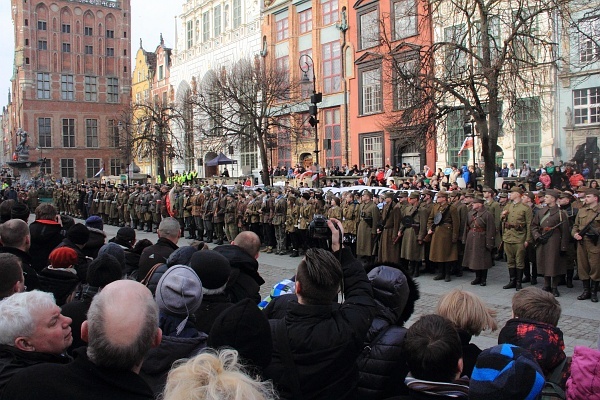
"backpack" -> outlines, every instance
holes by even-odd
[[[564,390],[560,387],[560,383],[562,379],[563,371],[567,362],[570,361],[570,357],[566,357],[546,378],[546,382],[542,392],[541,400],[547,400],[566,399],[566,395]]]

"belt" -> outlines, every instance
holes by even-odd
[[[477,227],[475,228],[471,228],[470,231],[475,232],[486,232],[486,228],[481,228]]]
[[[544,227],[541,229],[545,232],[547,232],[552,230],[555,228],[549,227]]]

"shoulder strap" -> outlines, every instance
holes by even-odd
[[[278,343],[280,343],[281,356],[285,369],[284,369],[287,373],[283,372],[289,377],[289,381],[292,397],[292,399],[298,400],[303,398],[300,388],[299,376],[297,367],[293,360],[293,356],[289,344],[289,339],[285,323],[285,319],[278,319],[275,324],[275,334]]]
[[[141,282],[143,285],[148,286],[149,283],[152,276],[158,267],[164,263],[157,263],[150,269]]]

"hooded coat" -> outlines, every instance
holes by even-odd
[[[596,400],[600,399],[600,379],[598,379],[598,372],[600,368],[600,351],[582,346],[575,346],[570,369],[570,376],[566,384],[566,396],[567,400],[579,400],[581,399]]]
[[[68,298],[76,288],[79,282],[79,279],[74,268],[67,268],[69,269],[61,268],[55,269],[48,267],[39,272],[40,290],[52,293],[56,300],[56,304],[59,306],[63,306],[66,302]]]
[[[372,286],[376,305],[376,312],[364,342],[364,348],[357,360],[359,370],[358,393],[360,399],[385,399],[395,395],[409,392],[403,381],[409,372],[402,354],[402,346],[407,330],[403,325],[410,317],[414,310],[416,300],[420,298],[418,286],[408,274],[403,272],[400,267],[378,266],[371,270],[368,276]]]
[[[85,255],[92,258],[96,258],[101,247],[105,244],[106,240],[106,233],[102,230],[94,228],[87,227],[90,233],[89,238],[82,251]]]
[[[260,288],[265,282],[258,272],[259,263],[256,259],[238,246],[232,245],[223,245],[215,248],[214,251],[218,252],[229,260],[232,271],[225,292],[229,297],[232,303],[236,303],[246,298],[250,298],[257,304],[261,301],[260,292]]]
[[[59,222],[48,220],[36,220],[30,224],[31,245],[28,253],[31,255],[31,266],[38,272],[47,267],[49,254],[55,248],[61,243],[64,238],[62,231],[62,227]]]

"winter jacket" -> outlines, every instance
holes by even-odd
[[[567,400],[579,400],[583,399],[590,400],[600,400],[600,382],[598,370],[600,372],[600,351],[595,349],[579,346],[575,346],[570,369],[570,376],[566,383],[566,396]]]
[[[105,244],[106,240],[106,234],[104,231],[94,228],[87,227],[90,233],[89,238],[82,251],[85,255],[92,258],[96,258],[98,255],[99,249]]]
[[[357,361],[359,371],[358,394],[360,399],[385,399],[394,395],[405,394],[409,391],[404,384],[404,380],[409,372],[402,354],[402,346],[407,330],[403,326],[414,310],[414,305],[419,296],[417,285],[408,274],[404,274],[400,269],[389,266],[381,266],[373,269],[369,272],[368,276],[372,286],[377,309],[372,323],[367,334],[363,350]]]
[[[199,308],[195,313],[195,326],[200,331],[210,333],[215,320],[222,312],[232,306],[234,303],[230,302],[229,297],[225,294],[218,294],[214,295],[203,295],[202,302]]]
[[[21,260],[23,272],[26,274],[24,281],[26,287],[28,291],[39,289],[39,279],[37,271],[32,267],[32,258],[30,254],[19,249],[12,247],[0,247],[0,253],[8,253],[12,254],[16,256]]]
[[[297,380],[303,399],[356,399],[356,388],[358,377],[357,359],[364,346],[366,334],[371,324],[375,306],[371,288],[362,263],[354,258],[349,249],[345,248],[341,250],[341,263],[343,271],[345,301],[341,304],[303,305],[295,301],[288,303],[287,314],[283,320],[270,320],[273,340],[273,355],[271,363],[265,371],[265,378],[273,380],[282,398],[290,399],[295,397],[292,392],[293,380]],[[292,360],[286,358],[286,347],[290,348]]]
[[[63,306],[66,302],[68,298],[76,288],[79,282],[76,270],[73,268],[64,269],[64,268],[55,269],[48,267],[39,272],[40,290],[47,292],[53,293],[56,300],[56,304],[59,306]]]
[[[36,220],[30,224],[31,245],[28,253],[31,255],[31,266],[38,272],[47,267],[49,254],[55,248],[61,243],[64,238],[62,231],[62,227],[58,222],[49,220]]]
[[[37,352],[29,352],[20,350],[12,346],[4,345],[0,345],[0,395],[2,394],[7,384],[15,374],[23,369],[42,363],[64,364],[71,361],[70,357],[59,355],[55,355]],[[21,387],[22,391],[25,388]]]
[[[121,370],[113,368],[106,368],[98,366],[88,359],[85,348],[81,348],[75,351],[75,360],[67,365],[42,364],[27,368],[15,376],[7,386],[0,400],[62,400],[75,399],[98,400],[114,399],[125,400],[154,400],[153,392],[139,375],[129,370]]]
[[[88,344],[81,339],[81,325],[87,318],[87,314],[93,298],[98,292],[99,288],[90,286],[86,284],[82,286],[75,295],[74,300],[61,307],[61,314],[72,319],[71,330],[73,341],[71,345],[67,350],[68,354],[72,355],[74,350]]]
[[[260,293],[260,288],[265,282],[258,272],[258,261],[252,256],[238,246],[232,245],[223,245],[215,248],[214,250],[226,257],[229,260],[232,271],[225,291],[229,296],[232,303],[236,303],[245,298],[250,298],[258,304],[261,300]]]
[[[80,247],[75,244],[68,238],[64,238],[62,242],[56,248],[67,247],[72,249],[76,252],[78,257],[77,262],[75,269],[80,282],[85,283],[87,282],[87,272],[88,266],[91,261],[91,258],[87,258],[82,251]]]
[[[165,263],[170,254],[178,248],[176,244],[165,238],[159,238],[157,243],[144,249],[140,257],[139,266],[137,277],[138,281],[142,281],[153,266],[158,263]]]
[[[470,378],[478,357],[482,351],[479,347],[474,344],[470,342],[472,338],[472,335],[461,329],[457,329],[461,341],[463,353],[463,366],[462,375],[466,376]]]

